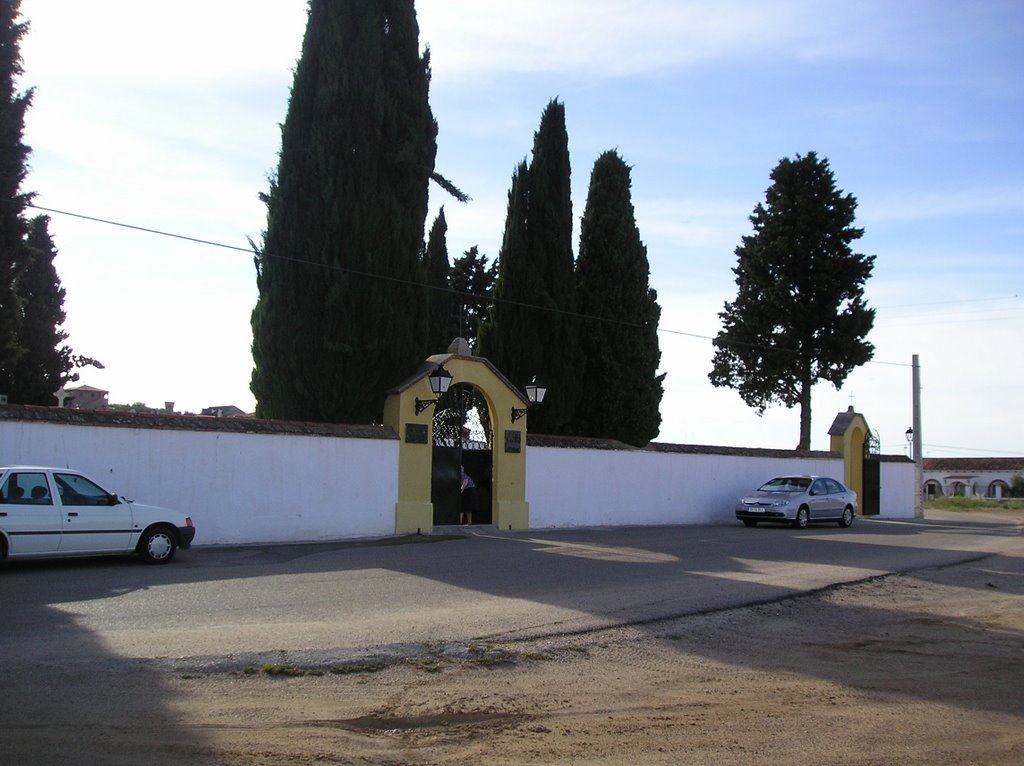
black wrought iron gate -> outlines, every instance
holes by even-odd
[[[463,467],[477,486],[472,498],[474,524],[492,524],[492,431],[487,404],[480,392],[468,384],[455,384],[439,399],[433,419],[433,442],[431,500],[433,504],[434,525],[458,525],[463,503],[461,487],[461,472]]]

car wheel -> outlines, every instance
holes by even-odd
[[[743,524],[747,527],[756,527],[759,522],[755,519],[743,519]]]
[[[840,527],[849,527],[852,525],[854,518],[853,508],[849,505],[844,508],[842,515],[839,520],[838,523]]]
[[[177,548],[177,542],[172,532],[162,526],[147,530],[143,535],[139,544],[138,551],[143,561],[149,564],[161,564],[169,562],[173,557]]]
[[[807,527],[810,519],[809,510],[806,506],[801,506],[799,509],[793,522],[793,526],[799,529],[803,529]]]

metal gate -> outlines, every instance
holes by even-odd
[[[438,401],[433,419],[433,443],[431,497],[434,525],[458,525],[463,503],[461,488],[461,469],[465,470],[476,484],[476,491],[466,501],[472,503],[473,524],[492,524],[491,494],[492,460],[492,430],[486,401],[478,390],[467,384],[454,384]]]
[[[881,462],[878,455],[866,455],[863,464],[863,496],[860,500],[860,510],[863,515],[878,515],[880,511],[880,468]]]

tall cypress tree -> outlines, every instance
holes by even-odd
[[[530,412],[530,429],[543,433],[566,433],[578,400],[578,379],[583,364],[578,344],[571,215],[570,167],[564,105],[553,99],[546,108],[535,136],[531,164],[521,163],[513,175],[504,237],[498,263],[498,275],[491,314],[481,330],[481,352],[520,387],[536,375],[550,387],[548,399]]]
[[[437,127],[428,104],[429,53],[420,54],[415,6],[407,0],[311,0],[305,36],[283,128],[279,167],[267,193],[268,223],[256,262],[259,297],[252,316],[254,370],[251,385],[261,417],[338,422],[375,422],[381,415],[386,390],[414,370],[426,353],[426,295],[421,286],[420,258],[427,207],[427,187],[434,170]]]
[[[657,374],[660,356],[657,334],[660,311],[656,292],[649,287],[649,262],[637,227],[631,196],[630,168],[615,151],[607,151],[597,159],[592,172],[586,208],[582,219],[579,255],[576,265],[577,302],[583,321],[580,341],[585,357],[585,372],[579,378],[580,400],[571,430],[585,436],[612,438],[640,447],[658,435],[661,419],[659,409],[665,376]]]
[[[23,302],[23,313],[18,329],[18,341],[23,353],[0,382],[0,390],[6,389],[12,402],[45,406],[55,405],[55,392],[71,379],[78,379],[70,374],[74,362],[70,348],[61,344],[69,337],[61,327],[65,319],[63,307],[65,291],[61,284],[53,262],[57,252],[48,229],[49,217],[38,216],[31,220],[25,249],[26,263],[18,285],[18,293]]]
[[[30,150],[23,140],[25,114],[32,97],[32,90],[18,93],[16,80],[23,73],[19,42],[27,30],[27,24],[15,22],[19,14],[20,0],[0,0],[0,378],[10,379],[12,366],[23,353],[18,342],[18,331],[21,321],[23,302],[18,293],[18,282],[26,264],[24,239],[28,230],[23,215],[32,195],[21,192],[21,186],[27,173],[27,160]],[[0,388],[0,394],[8,392]]]
[[[797,449],[809,449],[811,437],[811,391],[816,380],[827,380],[838,389],[851,371],[871,359],[875,347],[865,339],[873,326],[875,311],[864,302],[864,286],[873,269],[875,257],[853,252],[851,245],[864,234],[854,225],[857,198],[838,189],[828,161],[812,152],[794,159],[785,158],[773,169],[764,204],[758,203],[750,217],[755,231],[735,249],[737,296],[719,315],[724,326],[714,340],[715,352],[710,380],[714,386],[735,388],[745,402],[761,414],[774,401],[789,407],[800,405],[800,436]]]
[[[433,353],[442,353],[456,336],[450,335],[450,320],[452,315],[454,300],[449,288],[449,274],[451,267],[448,255],[446,238],[447,224],[442,206],[430,230],[424,255],[424,269],[429,290],[427,295],[428,305],[428,349]]]

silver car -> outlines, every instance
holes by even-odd
[[[753,493],[739,500],[735,508],[736,517],[749,527],[756,526],[760,521],[789,523],[798,528],[805,528],[811,521],[835,521],[842,527],[850,527],[857,512],[857,495],[834,478],[803,475],[778,477],[764,484]]]

